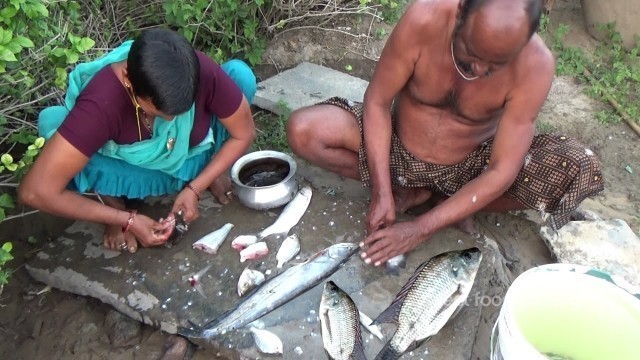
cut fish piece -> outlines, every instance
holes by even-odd
[[[253,244],[244,249],[240,253],[240,262],[244,262],[247,260],[252,260],[261,258],[269,253],[269,251],[266,242],[260,242]]]
[[[234,226],[233,224],[227,223],[220,228],[206,235],[197,241],[193,244],[193,248],[196,249],[201,250],[207,253],[215,255],[222,244],[231,230]]]

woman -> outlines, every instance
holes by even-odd
[[[104,245],[107,249],[135,252],[139,243],[144,247],[160,245],[166,242],[174,227],[125,208],[124,198],[129,199],[178,193],[171,212],[182,211],[185,222],[198,218],[197,202],[208,187],[221,203],[228,204],[231,184],[225,173],[239,157],[247,151],[255,136],[255,129],[250,107],[256,88],[256,78],[247,65],[236,59],[220,66],[204,54],[193,49],[186,39],[172,31],[164,29],[145,30],[135,41],[128,41],[96,61],[78,65],[71,74],[64,106],[50,107],[41,112],[38,123],[40,134],[49,140],[22,183],[18,193],[22,202],[40,210],[68,218],[105,224]],[[105,204],[81,196],[77,193],[96,192]]]

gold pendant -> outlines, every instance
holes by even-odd
[[[175,138],[171,137],[172,138],[169,138],[166,145],[167,149],[167,150],[171,152],[173,150],[175,142]]]

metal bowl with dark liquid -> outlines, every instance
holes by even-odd
[[[236,161],[231,169],[231,178],[234,184],[234,191],[239,200],[243,205],[253,209],[260,210],[275,208],[283,205],[292,200],[298,190],[298,182],[296,174],[297,164],[291,156],[281,152],[265,150],[253,152],[245,155]]]

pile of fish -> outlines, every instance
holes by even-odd
[[[418,347],[422,342],[438,333],[441,329],[463,306],[473,285],[482,257],[480,250],[476,247],[464,250],[447,252],[437,255],[421,264],[402,288],[389,307],[385,310],[373,321],[372,325],[389,322],[397,324],[397,328],[391,338],[376,356],[375,360],[391,360],[400,358],[404,353]],[[332,282],[326,282],[320,306],[320,317],[324,347],[327,354],[331,359],[365,359],[358,320],[358,311],[356,306],[348,295]]]
[[[332,281],[325,282],[319,308],[319,315],[324,349],[328,357],[336,360],[349,359],[366,360],[361,333],[361,325],[381,340],[385,339],[377,325],[390,322],[397,325],[396,330],[375,358],[379,360],[397,359],[405,353],[417,347],[428,338],[438,333],[441,329],[463,306],[474,282],[482,257],[480,250],[475,248],[441,253],[422,263],[405,284],[388,307],[373,321],[359,310],[348,294]],[[244,327],[250,323],[249,329],[260,352],[271,354],[283,354],[282,340],[267,330],[257,328],[251,323],[285,304],[317,285],[334,273],[358,251],[358,245],[350,243],[338,243],[316,253],[303,263],[290,267],[278,275],[267,280],[264,273],[246,266],[238,279],[237,292],[243,299],[232,309],[206,324],[198,325],[190,322],[190,327],[180,327],[177,332],[185,337],[209,339]],[[259,233],[237,236],[230,246],[239,252],[241,262],[260,258],[270,253],[265,238],[274,235],[279,239],[284,238],[276,255],[277,268],[281,268],[300,252],[300,241],[296,234],[289,235],[290,230],[298,223],[309,205],[312,193],[310,187],[303,187],[285,208],[274,223]],[[233,224],[228,223],[193,243],[193,248],[215,255],[233,228]],[[196,273],[185,277],[189,284],[205,297],[199,280],[211,265]],[[401,255],[387,262],[388,272],[398,276],[398,269],[405,267],[405,256]]]

